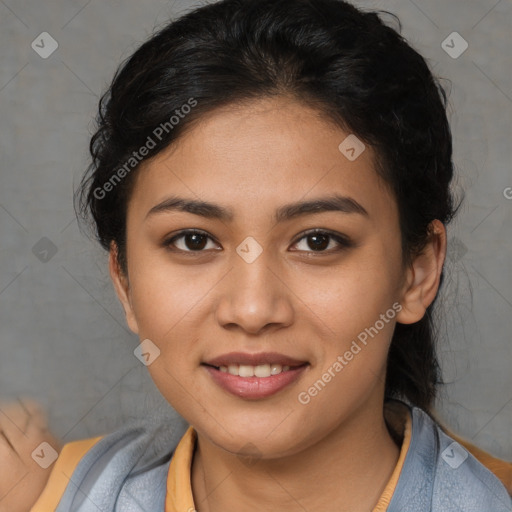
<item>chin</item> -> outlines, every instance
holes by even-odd
[[[217,425],[213,428],[212,422],[206,424],[204,429],[198,424],[196,430],[219,448],[237,456],[258,459],[274,459],[296,454],[307,445],[306,441],[297,435],[299,431],[298,425],[291,424],[284,426],[282,417],[277,418],[273,421],[267,421],[258,423],[247,421],[240,423],[231,422],[235,427],[224,430],[223,426]]]

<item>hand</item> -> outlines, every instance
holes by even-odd
[[[25,398],[12,402],[0,402],[0,512],[27,512],[36,501],[46,484],[52,469],[52,465],[44,469],[32,458],[31,454],[41,443],[46,441],[59,453],[62,448],[61,443],[47,430],[47,417],[37,402],[29,398]]]

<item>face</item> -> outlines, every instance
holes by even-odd
[[[148,367],[154,381],[169,403],[204,436],[216,445],[236,454],[249,442],[266,458],[294,454],[336,431],[366,410],[381,414],[387,352],[396,320],[410,323],[420,319],[430,298],[418,292],[418,276],[429,275],[403,268],[397,205],[392,193],[374,170],[374,154],[368,146],[355,160],[338,148],[349,134],[328,123],[319,113],[290,99],[273,98],[221,110],[206,117],[174,145],[143,165],[137,175],[127,214],[127,275],[121,274],[111,253],[111,272],[131,329],[161,351]]]

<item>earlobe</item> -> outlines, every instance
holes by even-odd
[[[428,306],[434,301],[439,287],[441,275],[446,254],[446,228],[439,220],[433,220],[429,226],[430,234],[428,242],[422,251],[414,259],[407,272],[401,303],[402,309],[397,316],[397,323],[410,324],[420,321],[424,315]]]
[[[129,282],[127,274],[121,269],[119,262],[118,248],[116,243],[112,241],[110,246],[109,257],[109,271],[117,295],[123,307],[127,323],[130,329],[137,335],[139,331],[138,326],[132,306]]]

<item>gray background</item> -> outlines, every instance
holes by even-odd
[[[98,98],[120,62],[159,26],[200,3],[190,1],[82,0],[0,0],[0,400],[29,395],[40,401],[49,413],[51,429],[65,441],[102,434],[121,425],[127,418],[140,416],[154,408],[168,407],[143,366],[132,354],[139,341],[128,330],[108,277],[106,254],[79,232],[72,206],[72,192],[88,162],[87,148]],[[496,455],[512,459],[512,345],[510,337],[512,310],[512,202],[503,192],[511,185],[511,125],[512,95],[511,64],[512,2],[508,0],[404,0],[356,3],[366,8],[382,8],[398,14],[403,24],[403,34],[429,61],[434,71],[450,89],[450,115],[454,136],[455,161],[459,174],[456,186],[466,190],[466,202],[451,230],[446,286],[442,298],[444,314],[440,352],[446,385],[439,404],[440,414],[451,428]],[[60,45],[48,59],[42,59],[30,46],[41,32],[48,32]],[[455,30],[470,44],[459,58],[451,58],[440,45]]]

